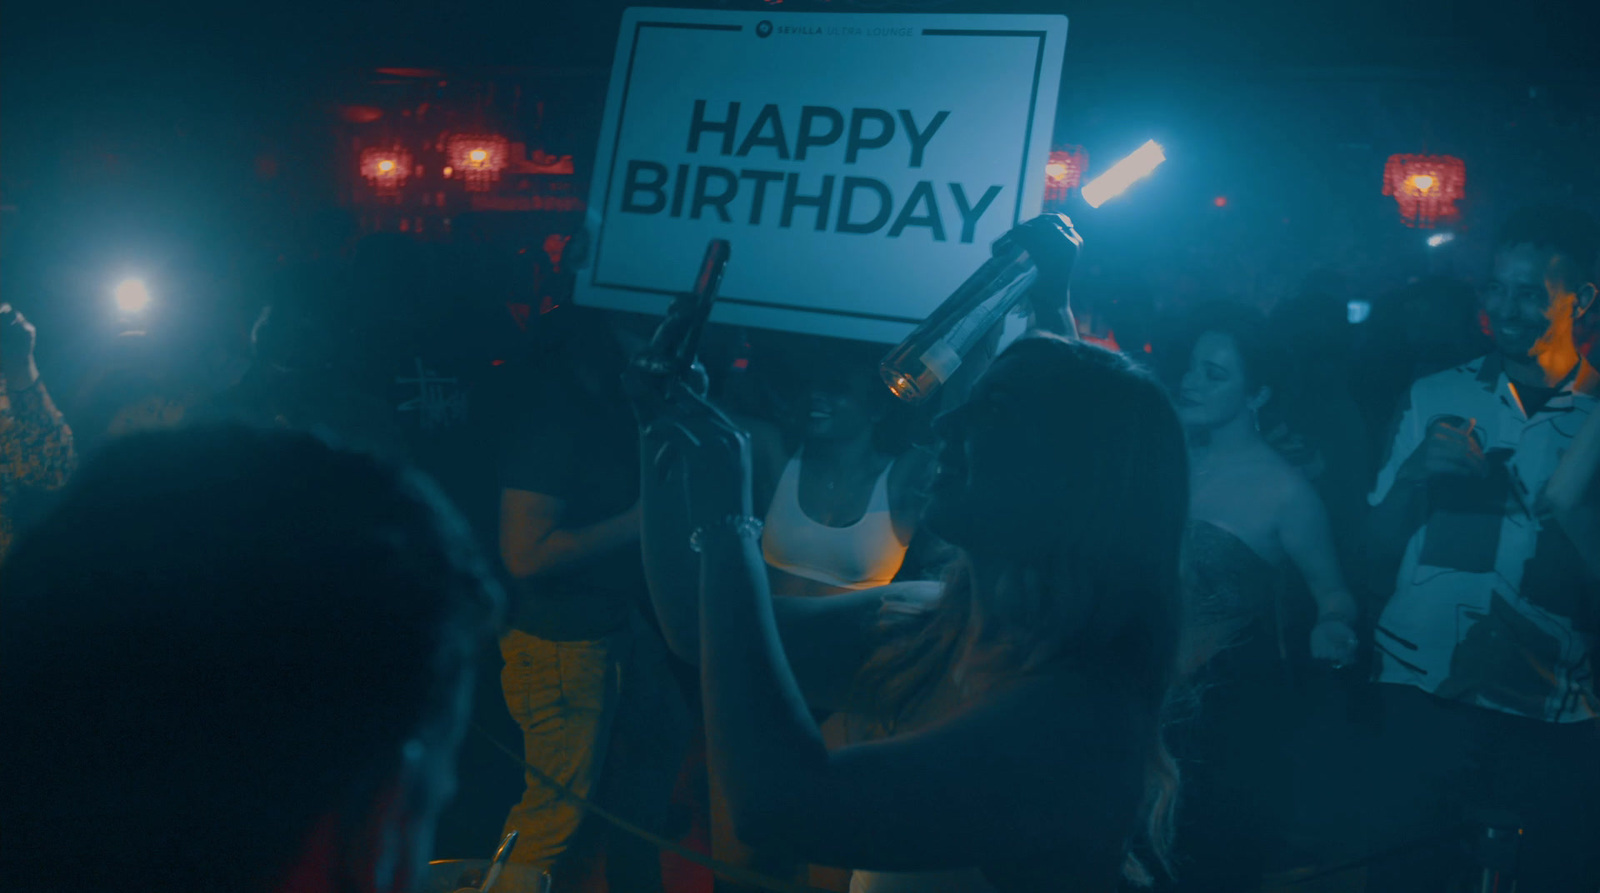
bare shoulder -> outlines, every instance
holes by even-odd
[[[1273,470],[1272,494],[1280,527],[1292,527],[1306,524],[1314,519],[1325,516],[1325,508],[1321,498],[1309,481],[1296,467],[1279,457],[1282,468]]]
[[[1265,444],[1260,444],[1247,457],[1258,484],[1260,494],[1272,505],[1281,506],[1292,500],[1308,494],[1314,498],[1315,494],[1305,476],[1299,469],[1276,450]]]

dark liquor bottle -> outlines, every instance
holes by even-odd
[[[695,361],[701,335],[718,293],[725,268],[731,256],[731,246],[726,240],[716,239],[709,242],[692,292],[682,294],[673,302],[646,349],[632,360],[635,367],[656,376],[681,378],[689,373]]]

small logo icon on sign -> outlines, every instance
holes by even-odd
[[[771,22],[767,20],[762,20],[756,25],[755,32],[759,38],[767,38],[773,33],[773,26]]]

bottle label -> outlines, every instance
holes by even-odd
[[[920,358],[921,363],[942,383],[947,382],[955,373],[962,363],[962,356],[946,340],[939,340],[930,346]]]

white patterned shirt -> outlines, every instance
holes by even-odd
[[[1380,657],[1379,682],[1412,685],[1447,699],[1550,722],[1579,722],[1600,716],[1591,660],[1600,605],[1600,584],[1583,567],[1573,544],[1549,519],[1536,516],[1532,506],[1588,415],[1600,408],[1600,373],[1586,363],[1545,404],[1528,415],[1517,387],[1505,375],[1497,356],[1492,355],[1416,381],[1370,502],[1377,506],[1390,491],[1401,465],[1423,441],[1430,424],[1444,416],[1470,426],[1489,458],[1502,457],[1505,474],[1484,482],[1466,478],[1436,478],[1429,483],[1429,515],[1406,547],[1393,595],[1384,608],[1375,635]]]

